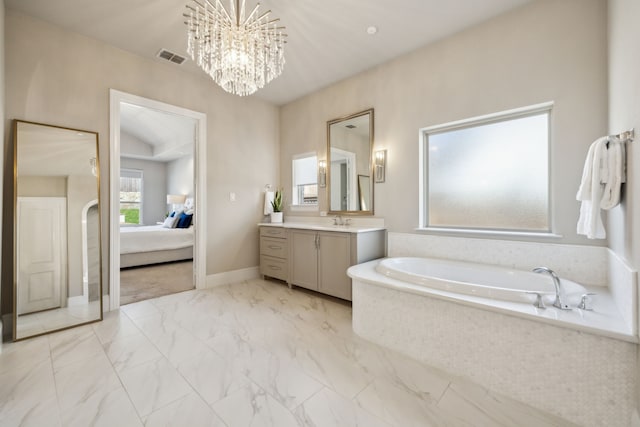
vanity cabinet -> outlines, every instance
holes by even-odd
[[[260,273],[263,277],[267,276],[289,282],[289,268],[288,255],[289,251],[288,236],[288,230],[276,227],[260,227]]]
[[[350,266],[385,256],[386,239],[384,230],[357,233],[335,231],[319,231],[300,229],[291,229],[289,234],[290,254],[290,284],[302,287],[347,300],[352,300],[351,279],[347,276],[346,271]]]

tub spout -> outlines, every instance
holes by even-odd
[[[547,273],[552,277],[555,289],[555,294],[556,294],[553,306],[564,310],[568,310],[570,309],[569,305],[564,302],[564,296],[561,285],[560,279],[554,271],[547,267],[535,267],[532,271],[536,273]]]

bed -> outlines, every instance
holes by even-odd
[[[166,228],[161,225],[154,226],[120,227],[120,267],[124,268],[176,261],[193,259],[194,227],[182,228]]]

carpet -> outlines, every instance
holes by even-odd
[[[120,271],[120,304],[124,305],[139,301],[184,291],[194,289],[193,274],[193,261],[181,261],[176,262],[137,267],[122,269]]]

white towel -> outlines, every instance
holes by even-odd
[[[602,198],[600,204],[601,209],[609,210],[618,205],[620,201],[621,185],[623,181],[624,164],[623,159],[624,158],[623,153],[625,148],[623,143],[611,142],[607,151],[607,160],[608,166],[607,170],[608,174],[606,182],[604,186]]]
[[[273,208],[271,204],[271,203],[274,199],[274,192],[272,191],[265,191],[264,210],[264,215],[268,215],[273,212]]]
[[[606,234],[600,213],[600,209],[611,209],[619,204],[621,185],[625,178],[624,146],[613,139],[607,146],[610,137],[602,137],[592,143],[589,149],[583,170],[581,183],[576,196],[577,200],[582,202],[577,227],[577,233],[585,235],[590,239],[604,239]]]
[[[582,202],[577,227],[577,233],[585,235],[590,239],[604,239],[606,235],[600,214],[600,210],[599,203],[601,199],[601,176],[605,175],[601,169],[603,165],[602,160],[603,153],[606,153],[606,145],[609,137],[602,137],[591,144],[584,165],[581,183],[576,196],[577,200]]]

